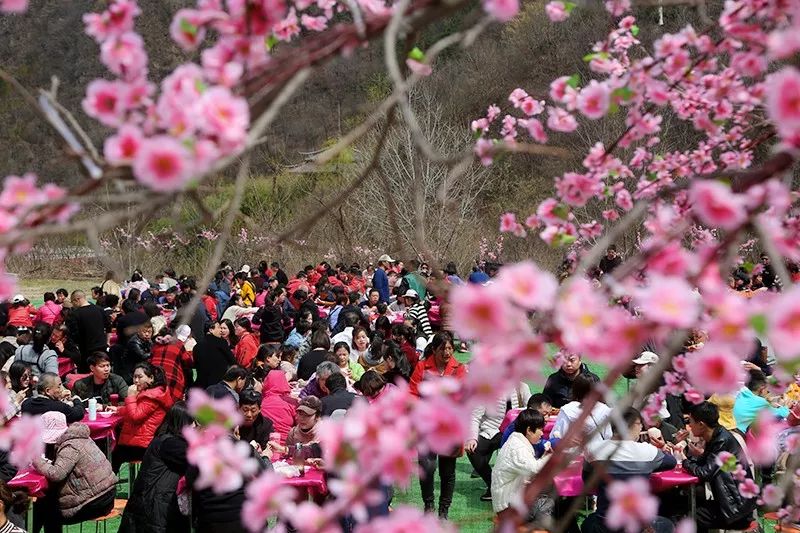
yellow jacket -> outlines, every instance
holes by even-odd
[[[722,395],[714,394],[709,398],[709,402],[717,406],[719,414],[719,423],[726,429],[731,430],[736,428],[736,422],[733,413],[733,409],[735,401],[735,396],[731,395]]]
[[[254,284],[248,280],[245,280],[240,289],[240,294],[243,301],[243,305],[247,307],[251,307],[254,302],[256,297]]]

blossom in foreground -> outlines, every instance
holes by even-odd
[[[606,523],[612,530],[623,529],[628,533],[639,532],[656,517],[658,508],[658,499],[651,495],[648,481],[643,478],[634,478],[628,481],[615,481],[608,485],[607,492],[610,501],[610,505],[606,517]]]
[[[555,0],[548,3],[545,7],[545,11],[549,19],[553,22],[562,22],[569,17],[569,13],[566,9],[565,4],[561,1]]]
[[[548,272],[541,271],[532,261],[525,261],[504,267],[498,276],[496,281],[502,290],[506,293],[513,303],[527,309],[547,310],[553,307],[558,286],[554,276]]]
[[[279,514],[281,510],[289,503],[293,502],[296,495],[295,489],[286,485],[283,477],[272,471],[266,471],[247,485],[246,494],[247,498],[242,508],[242,522],[251,532],[256,533],[264,530],[267,520]]]
[[[696,180],[692,185],[690,191],[690,198],[693,204],[694,213],[701,222],[711,227],[716,227],[727,230],[733,230],[742,225],[747,215],[744,198],[732,192],[730,187],[718,181],[706,180]]]
[[[641,308],[642,314],[647,318],[653,321],[667,326],[679,328],[687,328],[692,326],[698,318],[700,310],[699,305],[699,295],[693,291],[691,286],[682,278],[674,277],[652,276],[648,286],[637,290],[634,297]]]
[[[721,345],[707,344],[699,351],[688,356],[686,361],[687,369],[687,376],[692,385],[701,392],[707,394],[719,393],[723,394],[737,391],[746,377],[739,359],[728,348]]]
[[[770,414],[768,410],[763,410],[751,425],[746,435],[746,442],[749,456],[755,465],[769,465],[774,463],[778,455],[778,434],[786,427],[774,417]]]
[[[610,106],[611,96],[611,91],[605,83],[600,83],[595,80],[591,80],[589,84],[581,90],[578,96],[577,103],[578,110],[585,116],[591,119],[599,119],[606,115]]]
[[[461,286],[453,287],[450,298],[451,306],[451,315],[455,330],[460,338],[469,339],[498,337],[506,334],[511,331],[512,322],[522,314],[515,310],[507,299],[498,294],[499,291],[470,284],[466,284]]]
[[[483,3],[484,10],[490,15],[500,22],[507,22],[516,16],[519,11],[519,0],[484,0]]]
[[[407,506],[402,506],[397,508],[388,516],[376,518],[369,522],[356,527],[355,533],[414,533],[418,532],[435,533],[453,533],[457,530],[452,523],[439,521],[433,514],[424,513],[419,509]]]
[[[800,345],[797,341],[800,337],[800,285],[795,285],[788,290],[780,294],[767,309],[767,333],[770,344],[774,349],[778,360],[793,360],[800,352]]]
[[[188,151],[175,139],[169,136],[161,135],[146,140],[142,144],[133,162],[133,172],[138,181],[156,191],[169,192],[181,190],[192,176],[192,168]]]
[[[24,13],[28,8],[28,0],[0,0],[0,13]]]
[[[44,452],[44,444],[41,437],[42,426],[40,417],[24,414],[11,425],[0,428],[0,449],[10,450],[9,461],[19,469],[29,466],[35,458],[40,457]]]
[[[800,140],[800,71],[793,67],[787,67],[769,76],[766,85],[766,108],[768,116],[782,138],[796,145]]]

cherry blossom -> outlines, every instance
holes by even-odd
[[[26,12],[28,8],[28,0],[0,0],[0,12],[5,13],[17,13],[17,14]]]
[[[634,478],[627,481],[615,481],[609,484],[606,492],[610,501],[610,506],[606,515],[606,524],[612,530],[623,529],[628,533],[632,533],[640,531],[656,517],[658,508],[658,499],[651,495],[649,484],[645,478]]]
[[[114,165],[130,165],[138,153],[144,139],[143,133],[139,127],[130,124],[126,124],[121,127],[116,134],[107,138],[104,144],[104,155],[109,162]]]
[[[583,115],[591,119],[598,119],[603,117],[608,111],[610,103],[610,97],[611,93],[607,85],[597,82],[597,80],[592,80],[589,84],[580,91],[577,101],[577,108]]]
[[[167,136],[157,136],[145,140],[137,152],[133,164],[134,175],[143,184],[155,190],[167,192],[180,190],[186,186],[187,180],[192,177],[192,168],[188,151],[174,138]]]
[[[0,428],[0,449],[10,451],[9,460],[13,465],[20,469],[28,467],[33,461],[44,453],[44,444],[41,437],[42,425],[40,417],[24,414],[12,424]]]
[[[690,327],[699,316],[699,297],[685,280],[675,277],[653,276],[646,287],[638,289],[635,294],[635,298],[641,309],[643,315],[649,319],[667,326],[682,328]]]
[[[549,273],[541,271],[533,262],[527,261],[508,266],[503,269],[497,278],[497,282],[515,304],[528,309],[535,309],[546,310],[553,308],[557,287],[557,283],[554,277]]]
[[[794,360],[800,353],[800,348],[796,340],[800,337],[800,292],[800,286],[793,286],[774,300],[768,308],[766,316],[767,320],[767,333],[770,343],[779,359],[786,360]]]
[[[482,0],[483,7],[486,12],[500,22],[507,22],[516,16],[519,11],[519,0]]]
[[[699,351],[687,358],[687,376],[691,383],[700,391],[709,395],[715,393],[725,394],[737,391],[745,379],[745,374],[738,358],[726,348],[712,344],[707,344]]]
[[[743,223],[746,216],[745,206],[743,198],[731,192],[730,188],[720,182],[712,181],[697,181],[692,184],[690,195],[694,211],[701,222],[710,226],[730,230],[734,229]]]
[[[782,137],[789,142],[796,143],[800,140],[800,96],[800,71],[792,67],[787,67],[768,77],[766,88],[766,107],[768,115]]]
[[[562,22],[569,17],[569,13],[566,9],[565,5],[562,1],[556,0],[546,3],[545,10],[548,17],[552,22]]]
[[[285,484],[282,476],[272,471],[265,471],[247,485],[246,494],[247,498],[242,508],[242,522],[251,532],[256,533],[263,531],[267,520],[279,514],[287,502],[294,500],[296,490]]]

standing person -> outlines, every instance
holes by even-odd
[[[563,356],[560,369],[549,376],[544,387],[543,392],[551,401],[553,407],[560,408],[571,400],[570,395],[573,381],[579,375],[583,375],[589,378],[594,383],[599,382],[599,377],[591,371],[581,360],[581,356],[577,354],[568,354]]]
[[[222,325],[218,323],[212,323],[206,335],[199,341],[193,350],[193,356],[196,373],[196,378],[194,386],[204,389],[211,385],[220,381],[225,373],[228,367],[236,364],[236,360],[227,341],[222,338]]]
[[[58,374],[58,357],[55,351],[49,348],[48,344],[52,332],[50,326],[43,323],[36,326],[33,331],[32,340],[32,344],[20,346],[16,349],[14,359],[16,361],[20,361],[30,365],[33,376],[38,378],[42,374],[47,372]]]
[[[118,473],[121,463],[142,459],[159,426],[160,426],[173,402],[172,398],[167,389],[163,370],[146,362],[136,364],[133,374],[133,385],[129,388],[127,396],[124,401],[124,405],[116,412],[123,417],[118,445],[113,449],[112,464],[114,471]]]
[[[8,315],[7,324],[20,328],[33,328],[33,320],[36,315],[37,311],[22,294],[17,294],[12,298],[10,307],[8,309]]]
[[[187,366],[190,370],[193,365],[193,354],[185,349],[185,344],[177,336],[173,336],[173,330],[164,327],[156,338],[151,351],[150,363],[164,370],[166,387],[174,402],[183,399],[185,390],[187,386]],[[187,329],[189,326],[181,326]]]
[[[378,258],[378,267],[375,271],[372,280],[372,285],[374,289],[378,290],[379,294],[379,300],[388,304],[390,300],[390,292],[388,276],[386,272],[394,261],[388,254],[384,254]]]
[[[283,309],[286,298],[286,291],[284,287],[280,286],[270,291],[270,300],[254,315],[253,319],[254,323],[260,324],[259,330],[260,340],[261,343],[282,343],[285,337],[285,317]]]
[[[597,510],[586,518],[581,529],[582,533],[612,533],[605,524],[606,516],[611,503],[607,493],[608,481],[625,481],[635,477],[647,478],[654,472],[670,470],[676,466],[676,460],[672,455],[666,454],[650,443],[638,441],[644,426],[640,414],[636,409],[629,408],[623,413],[624,428],[613,425],[613,439],[590,443],[586,447],[587,460],[584,464],[582,476],[584,480],[590,479],[596,470],[600,472],[598,487]],[[654,533],[671,533],[674,528],[667,518],[657,517],[649,526]],[[624,429],[624,434],[619,429]]]
[[[68,426],[63,412],[47,412],[42,415],[42,440],[55,448],[51,461],[40,457],[34,458],[34,467],[50,481],[53,488],[47,496],[36,503],[40,510],[33,515],[44,518],[45,533],[61,531],[62,525],[78,523],[94,519],[108,514],[114,506],[117,479],[107,458],[91,438],[89,427],[81,423],[74,423]]]
[[[723,451],[734,455],[737,464],[742,466],[748,479],[752,479],[746,456],[735,437],[718,423],[718,412],[716,406],[706,401],[694,407],[689,413],[689,427],[692,434],[705,442],[703,449],[688,443],[688,458],[682,463],[686,471],[700,479],[701,483],[709,483],[713,500],[698,503],[696,514],[697,533],[705,533],[712,529],[744,530],[749,528],[756,505],[756,497],[747,498],[741,494],[738,488],[739,483],[734,477],[732,471],[724,470],[717,464],[717,458]]]
[[[99,403],[108,406],[111,402],[111,395],[117,393],[119,400],[124,400],[127,396],[129,387],[122,377],[111,372],[111,364],[108,355],[103,352],[98,352],[91,355],[88,360],[90,371],[90,375],[75,382],[73,389],[74,394],[84,400],[92,398],[100,398]]]
[[[431,452],[419,455],[419,462],[422,472],[420,479],[420,486],[426,512],[432,512],[434,508],[434,474],[438,463],[440,483],[439,512],[440,518],[447,519],[453,495],[455,484],[455,469],[457,457],[461,455],[461,451],[457,450],[451,455],[441,455]],[[412,376],[408,392],[419,398],[419,385],[427,376],[450,377],[461,380],[466,376],[467,368],[454,358],[454,349],[452,337],[446,332],[438,332],[433,338],[430,344],[432,355],[418,363]]]
[[[156,533],[189,533],[190,529],[189,518],[181,513],[179,508],[177,490],[180,478],[186,475],[188,464],[187,456],[188,444],[183,435],[183,430],[194,422],[184,402],[180,401],[171,407],[146,451],[130,497],[122,516],[119,533],[151,532]]]
[[[55,294],[51,292],[45,292],[43,296],[44,304],[40,307],[35,316],[33,321],[35,324],[44,323],[50,326],[57,320],[60,315],[62,308],[63,307],[55,302]]]
[[[77,290],[72,293],[71,300],[73,308],[65,321],[68,328],[70,337],[77,345],[81,354],[81,361],[78,367],[78,373],[84,373],[88,372],[88,356],[96,352],[106,352],[108,348],[106,331],[107,333],[110,323],[106,314],[101,307],[88,302],[83,291]]]
[[[234,330],[236,335],[239,339],[235,348],[234,353],[238,364],[245,368],[249,367],[256,355],[260,344],[259,339],[257,334],[253,332],[252,326],[248,318],[243,317],[235,320],[234,325]]]

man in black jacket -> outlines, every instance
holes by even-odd
[[[88,372],[87,357],[93,353],[100,351],[106,352],[108,348],[106,332],[110,329],[110,323],[108,317],[102,308],[88,302],[83,291],[77,290],[71,294],[72,310],[67,317],[66,322],[70,339],[77,344],[81,354],[81,362],[78,366],[78,372],[84,373]]]
[[[61,378],[57,374],[49,373],[43,373],[40,377],[37,388],[40,395],[27,399],[22,403],[21,412],[25,414],[39,415],[49,411],[56,411],[64,413],[67,423],[77,422],[83,419],[84,413],[84,408],[80,399],[76,397],[70,400],[71,392],[62,386]]]
[[[718,410],[716,406],[706,401],[693,408],[689,414],[689,424],[692,434],[700,438],[705,442],[705,447],[701,449],[691,444],[688,445],[689,458],[683,463],[684,468],[691,474],[700,478],[701,482],[710,484],[713,501],[701,502],[697,508],[696,519],[697,533],[704,533],[712,529],[728,529],[739,530],[748,529],[753,519],[756,506],[756,498],[748,499],[741,495],[738,489],[738,482],[732,475],[733,468],[719,466],[717,459],[720,453],[727,452],[734,455],[737,463],[742,465],[748,478],[752,477],[746,456],[735,437],[718,423]]]
[[[261,407],[262,398],[261,394],[251,389],[246,389],[240,394],[239,403],[239,409],[242,416],[242,422],[238,427],[234,434],[241,440],[251,444],[254,442],[258,445],[257,452],[267,449],[267,444],[274,427],[272,420],[263,416],[260,411]]]
[[[236,364],[236,360],[227,342],[221,336],[219,323],[213,322],[205,336],[196,344],[193,350],[193,356],[196,373],[196,380],[193,386],[205,389],[211,385],[219,382],[223,377],[229,367]]]
[[[238,405],[239,401],[239,395],[244,388],[247,378],[247,371],[240,366],[234,365],[227,370],[221,381],[206,388],[206,392],[213,398],[220,399],[227,396],[232,398]]]
[[[342,374],[333,374],[325,381],[325,387],[329,390],[329,394],[322,398],[322,417],[330,416],[335,411],[340,409],[344,410],[348,410],[351,406],[356,396],[354,393],[348,391],[346,387],[346,377]]]
[[[297,374],[298,378],[303,380],[308,381],[316,370],[317,366],[325,360],[331,346],[326,327],[315,328],[311,336],[311,351],[303,355],[299,361]]]
[[[561,368],[556,372],[549,376],[544,387],[543,392],[551,401],[552,406],[559,408],[571,401],[571,393],[572,383],[578,375],[584,375],[595,383],[599,382],[599,377],[590,371],[586,365],[582,363],[580,355],[574,354],[568,354],[563,358]]]
[[[91,372],[89,376],[76,381],[73,387],[73,391],[76,396],[85,400],[92,398],[99,398],[98,402],[104,405],[111,405],[111,395],[116,394],[121,406],[128,394],[129,386],[122,377],[111,372],[111,364],[108,355],[103,352],[97,352],[88,358],[89,367]]]

